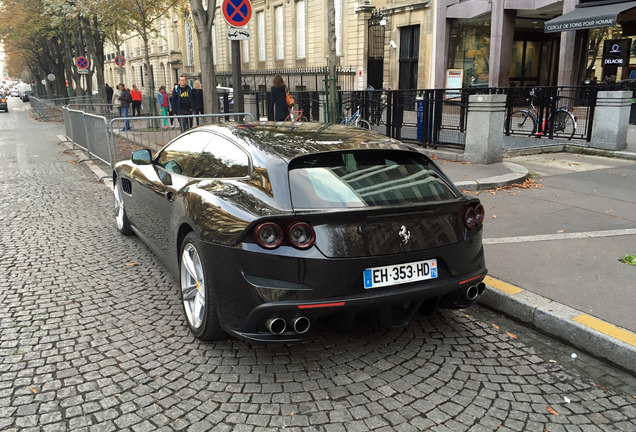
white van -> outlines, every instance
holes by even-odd
[[[32,92],[32,88],[30,84],[24,83],[20,83],[18,86],[19,98],[24,101],[24,97],[26,92],[30,92],[29,94],[33,93]]]

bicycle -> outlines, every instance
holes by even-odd
[[[341,122],[341,124],[358,127],[365,129],[371,130],[371,124],[366,120],[362,119],[360,109],[360,105],[358,105],[357,110],[353,113],[351,117],[344,116],[344,118]]]
[[[550,132],[546,130],[546,125],[552,125],[552,135],[561,138],[571,139],[576,131],[576,118],[572,112],[573,108],[564,106],[557,108],[553,106],[553,97],[549,98],[548,112],[540,130],[536,127],[539,125],[539,115],[533,101],[536,97],[535,88],[531,88],[529,99],[530,105],[528,109],[522,109],[514,111],[507,116],[503,130],[508,133],[532,136],[535,135],[539,136]],[[557,95],[556,100],[562,99]]]
[[[285,121],[300,121],[305,122],[309,121],[307,117],[303,115],[303,111],[302,109],[298,110],[297,111],[290,108],[289,110],[289,114],[286,118]]]

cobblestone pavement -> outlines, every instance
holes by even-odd
[[[506,331],[503,318],[479,308],[420,317],[405,328],[386,332],[372,331],[360,324],[345,334],[317,333],[303,343],[286,345],[257,345],[229,338],[215,343],[200,343],[191,337],[183,320],[177,285],[147,248],[135,237],[122,237],[115,229],[110,191],[84,166],[55,143],[52,127],[34,122],[28,138],[15,131],[0,139],[0,227],[0,431],[153,431],[157,430],[228,431],[423,431],[636,431],[636,397],[570,367],[566,360],[555,360],[531,330]]]

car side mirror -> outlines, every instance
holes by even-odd
[[[148,165],[152,164],[152,156],[150,150],[146,149],[141,149],[143,150],[138,150],[134,152],[133,153],[131,159],[132,162],[137,165]]]

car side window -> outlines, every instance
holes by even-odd
[[[201,154],[195,165],[192,173],[192,177],[203,178],[230,178],[245,177],[249,176],[249,157],[244,151],[233,143],[219,136],[215,136],[209,142]]]
[[[210,139],[210,134],[203,132],[192,132],[174,141],[163,150],[159,155],[157,159],[157,164],[170,172],[186,176],[192,176],[192,169],[201,153]]]

